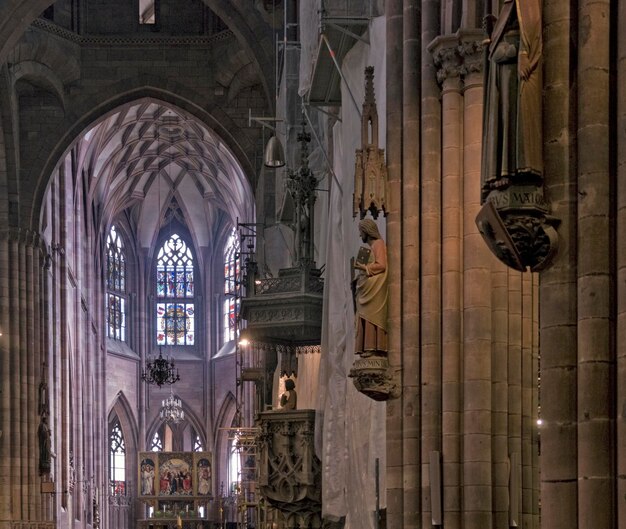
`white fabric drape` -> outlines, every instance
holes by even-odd
[[[355,149],[361,146],[361,122],[346,87],[342,82],[342,97],[341,120],[334,127],[334,169],[344,192],[333,182],[331,188],[327,225],[326,270],[321,360],[319,370],[319,396],[317,409],[316,448],[322,460],[323,516],[331,520],[346,516],[346,529],[373,529],[375,502],[375,460],[380,459],[380,473],[381,507],[385,506],[385,404],[376,402],[357,392],[347,375],[354,360],[354,311],[350,287],[351,273],[349,264],[361,243],[358,233],[358,219],[352,218],[352,203]],[[375,66],[375,86],[380,124],[379,137],[383,147],[385,135],[385,86],[384,82],[385,62],[385,21],[381,18],[373,19],[368,33],[371,46],[358,42],[343,60],[342,71],[357,102],[362,102],[364,95],[364,68],[369,65]],[[379,218],[378,223],[381,233],[385,238],[385,220]]]

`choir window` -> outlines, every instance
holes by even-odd
[[[157,258],[157,275],[156,292],[157,296],[156,313],[156,333],[157,345],[195,345],[195,329],[194,318],[195,314],[194,293],[194,268],[192,252],[185,241],[178,234],[172,234],[165,242],[159,251]]]
[[[224,248],[224,274],[225,284],[223,308],[223,343],[230,341],[235,339],[238,311],[240,302],[236,292],[239,287],[239,238],[237,235],[237,231],[234,227]]]
[[[193,451],[196,452],[200,452],[204,451],[204,447],[201,439],[199,434],[192,428],[191,432],[192,434]]]
[[[117,418],[112,424],[110,432],[109,444],[110,452],[110,464],[109,469],[111,492],[111,496],[122,496],[126,495],[126,483],[125,476],[126,458],[125,443],[120,424]]]
[[[163,442],[160,434],[159,431],[156,431],[152,439],[150,446],[150,450],[154,452],[158,452],[163,451]]]
[[[111,226],[109,233],[107,237],[106,282],[105,313],[106,319],[107,337],[122,341],[126,341],[126,264],[122,240],[116,230],[115,226]]]

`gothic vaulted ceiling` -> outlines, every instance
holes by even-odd
[[[198,246],[207,246],[216,221],[225,214],[233,221],[251,221],[254,201],[250,185],[237,160],[219,137],[196,119],[175,108],[167,107],[155,100],[145,99],[119,109],[88,130],[78,142],[78,169],[88,181],[89,199],[96,209],[108,216],[103,221],[105,225],[117,214],[128,209],[137,225],[138,244],[150,248],[169,210],[177,210],[189,228]]]

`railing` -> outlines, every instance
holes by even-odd
[[[284,277],[262,279],[255,281],[255,295],[286,293],[292,293],[303,292],[305,285],[304,281],[307,279],[303,273],[301,274]],[[306,288],[306,292],[323,294],[324,285],[324,279],[314,275],[309,275],[308,280],[308,288]]]

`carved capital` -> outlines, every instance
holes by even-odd
[[[456,35],[450,35],[437,37],[428,47],[433,56],[433,61],[437,69],[437,81],[442,85],[447,82],[459,83],[461,72],[461,58],[458,52],[458,39]]]
[[[460,40],[458,47],[458,52],[462,60],[461,74],[465,77],[475,73],[483,75],[482,74],[484,67],[484,48],[485,44],[483,38],[477,39],[475,35],[467,35],[473,40]]]

